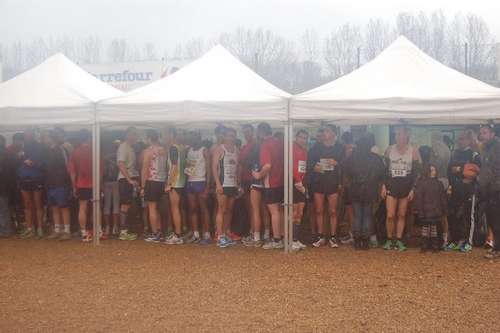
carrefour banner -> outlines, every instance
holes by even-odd
[[[153,61],[135,62],[113,63],[89,64],[81,64],[80,67],[95,77],[108,84],[124,92],[127,92],[146,85],[165,77],[171,75],[192,61],[183,60],[166,60],[162,61]]]

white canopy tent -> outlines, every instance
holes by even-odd
[[[102,82],[86,72],[68,59],[63,54],[58,53],[34,68],[0,85],[0,127],[12,130],[21,130],[29,126],[41,127],[58,125],[67,126],[86,126],[93,125],[93,162],[94,168],[93,173],[94,177],[93,190],[93,211],[94,229],[97,230],[99,221],[98,208],[99,210],[100,190],[98,173],[99,162],[99,136],[97,132],[95,119],[96,111],[96,102],[101,99],[122,95],[122,92]],[[94,244],[99,244],[99,237],[94,237]]]
[[[72,62],[61,53],[57,53],[38,66],[0,85],[0,126],[6,129],[19,130],[29,126],[74,125],[80,126],[94,124],[94,114],[97,100],[122,95],[122,92],[97,79]]]
[[[98,102],[98,112],[97,119],[99,124],[123,124],[132,125],[148,123],[157,126],[161,124],[183,125],[192,128],[213,128],[216,123],[233,124],[238,127],[247,123],[269,122],[273,127],[285,127],[285,137],[292,137],[288,123],[288,103],[290,95],[270,84],[242,63],[221,46],[217,45],[202,57],[172,75],[118,97],[112,98]],[[292,198],[285,194],[285,222],[291,213]],[[290,238],[285,238],[285,252],[293,252],[288,242],[291,237],[289,223],[285,223],[285,232]],[[292,181],[287,178],[293,173],[289,171],[285,173],[285,193],[289,193],[288,188]],[[285,140],[285,160],[288,161],[289,146],[290,140]],[[285,170],[290,170],[290,166],[285,162]]]
[[[355,71],[329,83],[298,95],[292,96],[291,101],[290,118],[294,120],[321,120],[333,122],[338,125],[383,125],[404,123],[415,124],[478,124],[500,119],[500,89],[494,87],[460,73],[440,63],[424,53],[404,37],[400,36],[391,45],[372,61]]]
[[[214,123],[230,123],[241,124],[265,121],[281,127],[287,118],[288,100],[290,95],[270,84],[242,63],[221,46],[217,45],[213,49],[197,60],[172,75],[118,97],[100,101],[98,105],[98,120],[100,124],[115,123],[135,124],[140,123],[186,125],[193,127],[213,127]]]

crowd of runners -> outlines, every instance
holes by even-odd
[[[145,131],[145,143],[138,142],[139,132],[135,127],[127,128],[125,142],[114,142],[109,135],[103,134],[100,160],[103,226],[94,234],[89,225],[92,194],[92,150],[90,133],[85,128],[76,133],[74,144],[67,143],[62,127],[39,132],[39,142],[34,128],[15,134],[9,147],[0,135],[0,239],[17,232],[20,238],[34,237],[63,241],[78,235],[86,243],[97,237],[105,239],[115,234],[120,240],[131,241],[138,239],[138,235],[129,231],[131,205],[136,205],[143,223],[143,240],[154,243],[215,245],[225,248],[240,241],[246,246],[261,247],[266,250],[283,248],[284,146],[282,131],[273,133],[270,124],[262,122],[255,128],[249,124],[242,127],[245,145],[239,140],[235,129],[220,125],[215,128],[216,142],[204,140],[198,130],[187,131],[171,127],[164,129],[161,138],[158,131],[151,129]],[[381,206],[385,207],[385,234],[382,241],[384,250],[406,250],[412,243],[411,235],[415,216],[420,220],[422,227],[422,252],[443,250],[469,252],[473,245],[474,218],[478,203],[484,205],[488,231],[485,247],[489,248],[486,258],[494,259],[500,257],[500,226],[500,143],[492,126],[468,127],[458,138],[458,147],[452,152],[438,129],[431,133],[432,147],[422,147],[410,141],[410,130],[402,125],[395,130],[394,143],[383,154],[377,146],[375,135],[368,131],[355,142],[350,131],[339,135],[336,125],[328,124],[315,132],[315,144],[307,150],[309,134],[306,130],[299,130],[293,143],[293,251],[301,251],[309,246],[337,248],[340,243],[353,245],[356,250],[379,247],[374,218]],[[339,216],[345,214],[350,224],[348,235],[341,240],[338,235]],[[310,238],[300,240],[301,221],[308,220]],[[233,229],[236,214],[249,224],[239,229],[239,236]],[[160,207],[168,204],[166,221],[161,220]],[[244,210],[235,211],[235,203],[240,203]]]

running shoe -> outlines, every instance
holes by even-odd
[[[444,242],[443,243],[441,247],[442,250],[444,250],[446,246],[447,247],[448,246],[450,242],[446,241]]]
[[[40,239],[44,238],[44,233],[42,228],[38,228],[37,231],[37,235],[38,239]]]
[[[249,241],[253,240],[253,234],[251,234],[245,237],[242,237],[241,240],[242,243],[245,243]]]
[[[284,247],[283,240],[280,240],[276,242],[274,239],[272,240],[266,244],[261,247],[266,250],[273,249],[281,249]]]
[[[30,230],[26,228],[27,229],[25,229],[19,234],[19,238],[23,238],[22,239],[34,236],[35,234],[35,230],[33,229]]]
[[[347,236],[342,239],[341,238],[341,243],[345,245],[353,245],[354,243],[354,238],[351,236],[349,235]],[[338,248],[338,245],[337,246]]]
[[[246,246],[249,247],[261,247],[262,245],[262,241],[260,240],[257,241],[252,238],[253,239],[249,240],[243,244]]]
[[[107,233],[103,231],[102,230],[99,234],[99,238],[102,239],[108,239],[108,237],[109,237]]]
[[[311,245],[317,242],[318,240],[318,236],[315,234],[311,234],[308,240],[308,243]]]
[[[488,254],[484,255],[484,258],[489,259],[495,259],[500,258],[500,252],[498,251],[493,251],[490,253],[486,253]]]
[[[392,240],[389,239],[389,241],[388,239],[383,247],[384,250],[389,250],[393,247],[392,244]]]
[[[211,238],[209,237],[204,237],[199,243],[199,245],[201,245],[205,246],[211,243]]]
[[[467,242],[463,242],[465,243],[460,247],[460,251],[463,252],[470,252],[472,250],[472,246]]]
[[[45,239],[50,240],[55,240],[59,239],[62,235],[61,233],[56,232],[52,232],[52,233],[46,236]]]
[[[225,236],[226,241],[228,245],[235,245],[237,244],[236,240],[235,240],[228,236]]]
[[[316,242],[312,244],[314,248],[315,247],[320,247],[325,245],[326,243],[325,237],[319,237]]]
[[[484,248],[487,249],[492,249],[494,245],[493,241],[491,239],[487,239],[485,245],[484,243]]]
[[[213,240],[216,242],[218,241],[218,234],[216,231],[214,234]]]
[[[165,239],[165,243],[169,245],[179,245],[184,243],[184,241],[182,237],[179,237],[175,234],[172,235],[172,236]]]
[[[372,248],[377,248],[379,247],[379,243],[378,240],[370,240],[369,245]]]
[[[127,231],[124,233],[120,233],[119,239],[122,240],[129,241],[133,241],[137,239],[137,234],[132,234]]]
[[[460,245],[459,242],[450,242],[448,245],[444,246],[443,245],[443,250],[448,251],[458,250],[460,249]]]
[[[189,237],[193,234],[192,233],[187,227],[185,230],[183,230],[182,236],[185,237]]]
[[[105,233],[109,235],[111,234],[111,230],[110,226],[106,226],[104,230]]]
[[[113,229],[112,234],[115,235],[119,235],[120,233],[120,228],[118,226],[114,226]]]
[[[230,245],[227,242],[225,237],[221,236],[217,241],[216,245],[222,248],[226,248]]]
[[[295,252],[297,252],[301,250],[302,249],[299,245],[297,241],[293,241],[292,244],[292,250]]]
[[[144,228],[143,229],[143,236],[145,237],[149,235],[149,229],[150,228],[146,227]]]
[[[93,235],[91,231],[87,231],[86,234],[81,236],[83,242],[89,242],[93,240]]]
[[[398,250],[403,251],[407,250],[407,249],[402,241],[398,240],[397,240],[393,247],[393,248]]]
[[[335,237],[336,236],[331,236],[330,240],[329,241],[329,246],[332,248],[338,248],[339,246],[337,241]]]
[[[59,241],[66,241],[71,239],[71,234],[68,232],[64,232],[64,234],[63,232],[59,238]]]
[[[201,240],[201,238],[199,237],[195,237],[194,235],[190,237],[189,237],[185,240],[185,244],[196,244],[200,242]]]
[[[299,247],[303,250],[307,248],[308,247],[299,241],[301,240],[297,240],[297,243]]]
[[[233,232],[232,231],[226,236],[228,236],[234,240],[237,241],[241,240],[241,236],[239,236]]]
[[[155,233],[152,233],[143,239],[147,242],[158,243],[160,242],[160,234],[158,231],[155,235]]]

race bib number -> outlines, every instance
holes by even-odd
[[[299,160],[298,163],[298,172],[301,173],[306,173],[306,161]]]
[[[334,166],[333,165],[329,165],[326,160],[327,159],[320,159],[320,162],[322,166],[323,171],[332,171],[334,170]]]
[[[407,173],[407,171],[404,165],[400,164],[393,164],[391,170],[391,175],[393,178],[402,177],[406,177]]]

